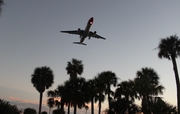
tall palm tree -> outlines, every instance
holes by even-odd
[[[70,92],[71,98],[70,96],[70,101],[74,108],[74,114],[76,114],[77,110],[77,106],[79,108],[81,108],[85,106],[85,92],[83,91],[83,87],[85,83],[85,79],[83,78],[72,78],[64,83],[67,83],[65,84],[68,89]]]
[[[91,103],[91,114],[94,114],[94,103],[95,101],[96,103],[95,98],[97,98],[97,92],[98,94],[96,80],[95,79],[90,79],[92,80],[88,80],[86,84],[85,89],[86,91],[84,92],[88,95],[86,96],[90,98],[88,98]]]
[[[51,110],[54,106],[55,105],[55,101],[54,98],[50,98],[47,100],[47,104],[49,108],[49,114],[50,114]]]
[[[39,67],[35,68],[34,72],[31,76],[31,78],[32,76],[31,81],[33,85],[40,94],[39,107],[39,114],[41,113],[41,109],[43,94],[44,91],[50,87],[51,87],[54,82],[54,77],[53,72],[49,67],[43,66],[45,67]]]
[[[96,102],[98,100],[99,101],[98,106],[99,106],[98,113],[99,114],[101,114],[101,103],[105,101],[105,94],[104,96],[105,88],[105,83],[99,78],[99,74],[98,76],[94,78],[96,84],[97,90],[97,97],[95,99]]]
[[[69,62],[71,61],[67,62],[67,68],[66,66],[67,74],[71,75],[70,76],[70,78],[77,78],[77,76],[82,74],[83,72],[83,65],[81,60],[78,60],[73,58],[71,62]]]
[[[164,38],[161,39],[159,44],[158,47],[158,56],[160,59],[165,58],[172,61],[173,67],[174,72],[175,76],[177,91],[177,101],[178,113],[180,114],[180,83],[178,71],[176,60],[177,57],[180,56],[180,38],[179,40],[178,36],[174,35],[171,35],[171,36]]]
[[[142,98],[142,104],[141,102],[142,108],[142,110],[144,114],[150,114],[150,108],[148,102],[149,104],[149,99],[154,96],[156,96],[160,94],[163,94],[164,87],[161,84],[160,86],[159,77],[158,75],[154,69],[145,67],[146,68],[142,68],[141,71],[137,71],[136,76],[134,80],[135,80],[135,86],[137,87],[137,91],[139,95],[140,98]]]
[[[4,5],[4,0],[0,0],[0,15],[2,10],[2,5]]]
[[[114,92],[112,91],[111,90],[111,86],[112,86],[116,87],[117,81],[117,79],[116,74],[110,71],[103,71],[105,72],[101,72],[98,76],[100,81],[101,80],[104,84],[105,86],[105,90],[107,91],[105,91],[108,96],[109,109],[111,110],[111,101],[112,97],[111,99],[111,93],[113,96]]]
[[[68,106],[68,114],[70,114],[70,112],[71,98],[72,96],[71,91],[72,93],[71,88],[69,88],[67,84],[68,84],[68,81],[67,81],[63,84],[65,85],[59,85],[56,90],[55,90],[58,97],[60,97],[61,107],[61,109],[65,110],[64,109],[64,105]]]

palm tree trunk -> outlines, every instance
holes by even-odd
[[[76,114],[77,107],[75,103],[74,106],[74,114]]]
[[[177,68],[177,66],[176,62],[175,57],[172,57],[173,68],[175,75],[176,82],[177,90],[177,104],[178,110],[178,114],[180,114],[180,83],[179,76]]]
[[[40,92],[40,96],[39,105],[39,114],[41,114],[41,110],[42,100],[43,94],[44,93]]]
[[[110,92],[110,86],[108,84],[108,99],[109,109],[111,112],[111,105]]]
[[[91,114],[94,114],[94,99],[95,98],[91,97]]]
[[[68,114],[70,114],[70,101],[68,104]]]
[[[99,110],[98,114],[101,114],[101,101],[99,101]]]
[[[99,102],[99,110],[98,114],[101,114],[101,105],[102,93],[100,91]]]

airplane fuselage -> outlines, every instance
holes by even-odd
[[[82,43],[88,35],[89,33],[89,29],[90,31],[91,24],[89,24],[87,23],[86,27],[82,36],[81,35],[80,43]]]
[[[91,25],[93,24],[93,20],[94,20],[92,16],[87,23],[87,24],[85,28],[84,32],[82,36],[80,36],[81,40],[80,38],[80,43],[84,43],[83,42],[88,35],[90,30]]]

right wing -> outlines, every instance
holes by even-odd
[[[59,32],[72,34],[79,35],[83,35],[84,31],[85,30],[73,30],[71,31],[61,31]]]
[[[98,39],[102,39],[106,40],[107,39],[97,34],[96,35],[96,31],[94,32],[90,31],[89,33],[89,37],[93,37]]]

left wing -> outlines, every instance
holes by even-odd
[[[96,31],[94,32],[90,31],[89,33],[89,37],[93,37],[98,39],[102,39],[106,40],[107,39],[97,34],[96,35]]]
[[[82,35],[84,31],[82,30],[73,30],[71,31],[61,31],[59,32],[72,34],[78,35]]]

